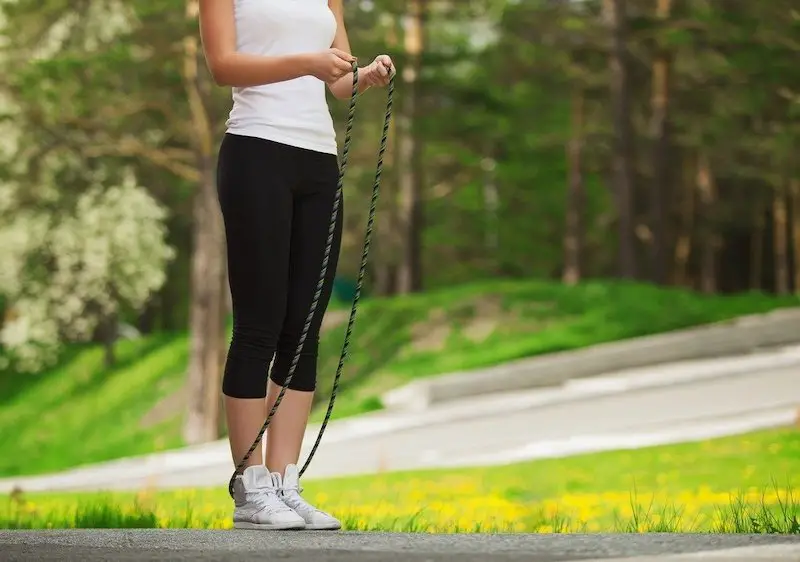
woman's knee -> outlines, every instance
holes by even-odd
[[[287,387],[292,390],[311,392],[315,391],[317,374],[318,337],[308,336],[304,342],[295,366],[292,373],[292,365],[298,352],[300,336],[282,334],[279,339],[274,364],[269,378],[275,383],[281,386],[286,386],[286,382],[291,371],[292,377]]]
[[[239,326],[234,328],[223,377],[223,393],[227,396],[234,398],[266,398],[266,388],[270,362],[275,354],[277,339],[273,331],[264,328]]]

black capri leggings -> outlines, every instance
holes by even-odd
[[[284,386],[318,283],[338,181],[338,160],[335,155],[307,150],[257,138],[226,134],[220,147],[218,165],[218,195],[226,232],[229,279],[234,315],[233,335],[227,358],[222,387],[224,395],[237,398],[264,398],[266,393],[269,362],[275,358],[269,378]],[[343,203],[340,207],[325,281],[315,315],[289,388],[304,391],[315,390],[319,334],[322,318],[329,302],[340,250]]]

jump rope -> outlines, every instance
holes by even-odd
[[[336,195],[331,215],[328,235],[319,277],[313,300],[285,381],[257,436],[246,454],[236,466],[228,487],[229,494],[233,499],[235,479],[241,472],[254,451],[262,441],[263,436],[276,412],[294,375],[311,324],[317,309],[326,276],[333,239],[343,192],[343,183],[347,165],[358,92],[358,66],[353,62],[353,83],[343,148],[340,164]],[[367,264],[383,166],[383,159],[387,143],[389,127],[391,121],[394,87],[394,72],[389,81],[385,114],[375,174],[359,272],[346,331],[326,413],[315,442],[306,461],[299,472],[300,477],[305,472],[319,446],[333,410],[343,367],[346,360]]]

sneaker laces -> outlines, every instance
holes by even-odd
[[[285,500],[287,505],[293,509],[303,508],[315,512],[324,513],[304,499],[301,495],[303,488],[298,485],[288,486],[282,484],[280,488],[281,497]]]
[[[273,485],[265,484],[247,491],[247,499],[254,504],[270,513],[279,513],[289,511],[293,510],[284,503],[279,495],[278,491]]]

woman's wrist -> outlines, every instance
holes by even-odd
[[[358,90],[360,94],[368,90],[372,86],[366,82],[366,75],[367,75],[366,71],[368,67],[358,67]]]
[[[289,55],[292,59],[294,64],[299,72],[301,76],[305,76],[312,75],[313,71],[312,72],[313,65],[312,61],[313,53],[301,53],[294,55]]]

